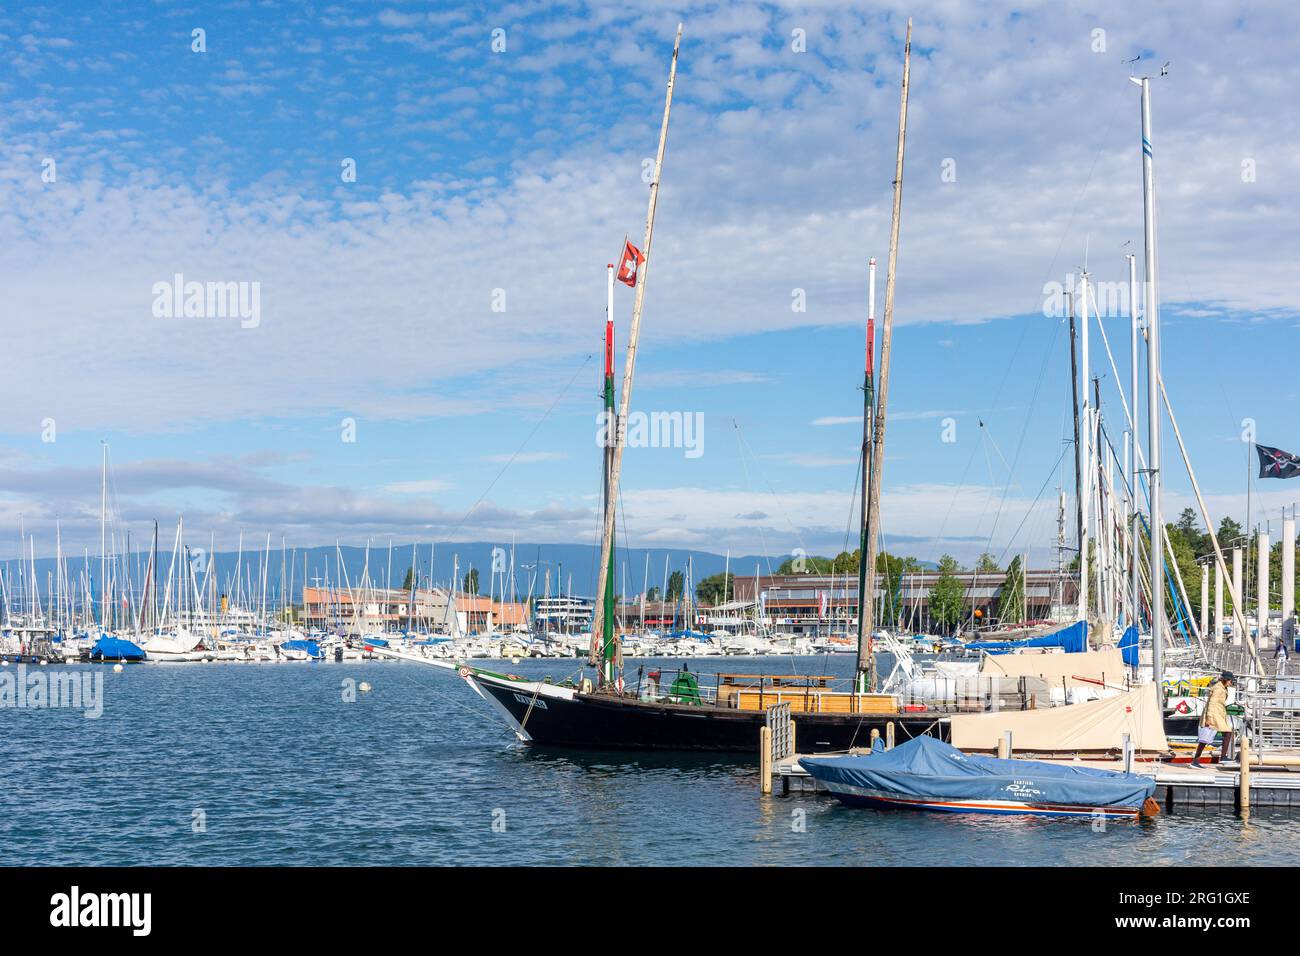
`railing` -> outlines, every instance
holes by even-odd
[[[773,705],[766,710],[766,725],[771,731],[771,756],[774,762],[793,755],[794,750],[793,727],[791,717],[791,706],[788,702]]]
[[[637,678],[630,688],[631,693],[641,700],[658,702],[709,705],[716,704],[718,696],[716,675],[701,674],[684,669],[676,670],[657,668],[648,671],[642,666],[637,673]],[[694,679],[694,685],[689,691],[683,686],[673,690],[679,678],[686,675]],[[714,684],[709,687],[701,678],[714,677]]]
[[[1249,649],[1245,644],[1235,644],[1223,642],[1206,642],[1204,646],[1205,656],[1211,665],[1221,670],[1227,670],[1239,674],[1253,673],[1255,665]],[[1267,663],[1265,656],[1261,654],[1261,661]]]
[[[929,711],[960,713],[1041,709],[1078,702],[1095,697],[1087,688],[1063,681],[1057,685],[1037,677],[1016,677],[996,676],[948,677],[927,675],[909,683],[895,692],[901,707],[923,707]],[[1117,675],[1115,679],[1105,681],[1109,687],[1127,686],[1125,676]]]
[[[1247,730],[1253,746],[1259,749],[1294,748],[1300,747],[1300,678],[1290,678],[1278,681],[1273,693],[1243,695],[1240,701],[1244,711]]]

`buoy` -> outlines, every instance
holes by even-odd
[[[0,661],[0,666],[7,667],[8,667],[10,662],[6,659],[2,660],[4,661]]]
[[[514,666],[520,663],[520,658],[516,656],[509,659]]]
[[[39,660],[39,666],[46,666],[48,665],[48,661],[43,658]]]
[[[359,691],[363,693],[367,693],[371,691],[372,687],[370,683],[362,681],[358,686]]]
[[[123,665],[120,663],[116,663],[112,668],[114,673],[121,673],[123,670]]]

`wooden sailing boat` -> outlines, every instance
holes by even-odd
[[[875,390],[870,346],[867,361],[864,406],[864,447],[870,439],[870,457],[864,453],[864,501],[861,532],[864,546],[859,633],[859,679],[850,690],[834,691],[831,677],[772,674],[714,674],[713,686],[702,686],[697,676],[685,669],[672,676],[642,667],[631,687],[624,684],[612,595],[614,525],[623,450],[621,423],[627,419],[653,231],[681,34],[680,24],[674,47],[629,336],[617,424],[606,429],[617,436],[604,451],[604,517],[596,603],[588,662],[596,668],[597,680],[555,684],[497,672],[462,662],[410,657],[413,661],[457,669],[461,677],[507,721],[521,741],[553,745],[614,749],[752,750],[771,705],[789,704],[803,752],[842,750],[868,740],[874,730],[886,735],[888,725],[907,738],[933,730],[940,715],[919,709],[900,711],[896,697],[871,693],[874,567],[883,458],[884,422],[897,252],[912,28],[909,20],[905,49],[879,389]],[[612,304],[606,322],[605,404],[607,415],[613,411]],[[406,658],[399,652],[374,647],[375,653]]]

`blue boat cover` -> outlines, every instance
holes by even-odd
[[[91,648],[90,655],[92,660],[144,661],[146,657],[145,651],[135,643],[131,641],[106,635],[102,635]]]
[[[935,738],[923,735],[881,754],[802,758],[799,765],[838,795],[867,796],[859,791],[872,791],[888,797],[942,801],[1008,801],[1061,806],[1141,808],[1144,800],[1153,795],[1156,784],[1152,777],[1065,764],[1006,759],[968,754]]]
[[[1124,632],[1118,644],[1124,663],[1129,666],[1137,666],[1139,662],[1139,633],[1136,625],[1130,625]]]
[[[999,641],[971,642],[964,646],[969,649],[985,650],[991,653],[1004,653],[1023,648],[1040,647],[1061,647],[1068,653],[1079,653],[1087,650],[1087,626],[1085,621],[1079,621],[1061,630],[1035,638],[1019,641]]]
[[[318,644],[315,640],[291,640],[283,642],[279,645],[282,649],[304,651],[312,658],[321,658],[323,655]]]

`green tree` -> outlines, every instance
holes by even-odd
[[[902,583],[905,574],[920,569],[916,558],[892,555],[887,552],[879,552],[876,562],[877,584],[883,591],[882,599],[884,606],[877,615],[879,620],[897,622],[902,613]]]
[[[825,574],[830,572],[834,563],[834,559],[822,556],[814,556],[800,555],[787,558],[778,566],[776,573],[781,574],[807,573],[812,574]]]
[[[1217,534],[1218,542],[1222,548],[1229,548],[1234,541],[1243,537],[1243,531],[1242,526],[1230,517],[1225,516],[1220,523]]]
[[[1201,594],[1201,577],[1196,561],[1198,545],[1202,537],[1196,529],[1189,534],[1183,525],[1180,515],[1180,521],[1166,528],[1177,569],[1186,590],[1189,606],[1186,610],[1188,615],[1199,622],[1199,605]],[[1168,588],[1164,588],[1162,596],[1166,610],[1170,610]],[[1149,548],[1148,539],[1144,537],[1142,546]]]
[[[721,572],[705,578],[699,582],[696,588],[696,596],[699,602],[705,605],[716,605],[723,602],[724,598],[729,599],[734,596],[734,575],[726,572]]]
[[[1183,509],[1174,525],[1170,527],[1171,538],[1175,530],[1188,545],[1194,554],[1198,555],[1211,549],[1206,534],[1201,531],[1195,512],[1190,508]]]
[[[857,573],[861,562],[860,549],[856,549],[851,552],[845,551],[836,556],[831,565],[831,573],[840,574],[846,574]]]
[[[463,584],[463,592],[476,596],[479,592],[479,577],[477,568],[471,568],[464,577]]]
[[[976,562],[974,570],[980,574],[986,574],[997,573],[1001,570],[995,558],[991,553],[985,552],[980,555]]]
[[[997,614],[999,623],[1018,622],[1024,619],[1024,571],[1021,557],[1017,555],[1008,565],[1004,581],[998,592],[997,601]]]
[[[960,568],[959,563],[952,556],[944,554],[938,562],[939,576],[929,593],[929,612],[932,619],[950,632],[954,626],[961,620],[964,613],[965,597],[965,587],[956,575]]]
[[[672,601],[676,601],[680,599],[684,593],[684,576],[680,570],[676,570],[671,573],[667,585],[667,600]]]
[[[414,568],[408,568],[405,575],[402,586],[402,589],[409,592],[413,585],[414,575]]]

